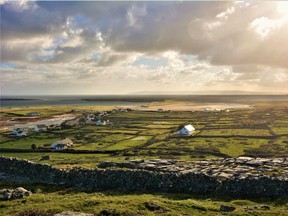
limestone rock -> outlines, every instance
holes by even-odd
[[[220,211],[225,212],[231,212],[235,210],[235,207],[228,206],[222,205],[220,207]]]
[[[5,189],[1,190],[2,196],[4,200],[19,199],[23,198],[24,197],[29,196],[33,193],[30,191],[29,191],[22,187],[19,187],[14,190],[15,189]]]
[[[94,214],[85,213],[75,212],[67,211],[63,211],[63,212],[53,215],[56,216],[94,216]]]
[[[145,206],[148,210],[153,211],[160,210],[161,207],[158,205],[154,203],[145,203]]]

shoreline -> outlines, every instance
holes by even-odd
[[[183,102],[175,102],[177,103],[165,104],[161,105],[161,103],[148,105],[147,107],[141,107],[135,110],[151,111],[155,111],[163,109],[163,111],[202,111],[206,109],[211,110],[209,111],[216,110],[221,110],[219,111],[230,109],[251,109],[254,107],[251,105],[246,104],[228,103],[203,103]]]

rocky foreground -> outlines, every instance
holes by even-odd
[[[46,164],[39,164],[28,161],[15,158],[10,158],[0,157],[0,181],[36,182],[52,184],[79,188],[91,191],[116,190],[129,191],[143,191],[185,193],[212,194],[225,194],[237,197],[250,196],[273,197],[275,198],[288,196],[288,158],[276,158],[272,159],[243,157],[236,158],[216,159],[197,161],[161,160],[134,160],[120,163],[110,162],[101,162],[98,168],[94,169],[75,168],[71,170],[58,169]]]
[[[190,173],[199,174],[204,174],[208,176],[215,177],[219,180],[222,181],[226,179],[238,179],[253,178],[255,179],[263,177],[274,178],[281,179],[288,182],[288,158],[271,158],[273,159],[263,158],[239,157],[237,158],[219,158],[197,161],[166,160],[157,159],[153,160],[132,160],[128,162],[101,162],[99,167],[104,168],[108,168],[115,167],[119,168],[140,169],[162,172],[170,172],[182,174]]]

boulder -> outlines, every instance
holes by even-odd
[[[151,211],[160,210],[161,207],[158,205],[154,203],[145,203],[145,207],[149,210]]]
[[[223,212],[231,212],[235,210],[235,207],[222,205],[220,207],[220,211]]]
[[[118,215],[119,215],[116,211],[116,209],[112,209],[114,208],[110,209],[106,210],[106,209],[101,211],[99,215],[102,216],[114,216],[115,214],[115,216]]]
[[[19,187],[15,189],[14,193],[20,194],[24,196],[29,196],[33,193],[30,191],[29,191],[22,187]]]
[[[2,194],[4,200],[10,200],[12,198],[13,190],[7,189],[3,191]]]
[[[85,213],[75,212],[67,211],[63,211],[63,212],[53,215],[56,216],[94,216],[94,214]]]
[[[22,187],[19,187],[14,190],[15,189],[5,189],[1,191],[2,193],[3,199],[6,200],[16,199],[20,199],[27,196],[29,196],[33,193],[30,191],[29,191]]]

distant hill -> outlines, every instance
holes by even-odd
[[[130,95],[288,95],[288,93],[282,92],[257,92],[247,91],[233,90],[231,91],[142,91],[130,93]]]

